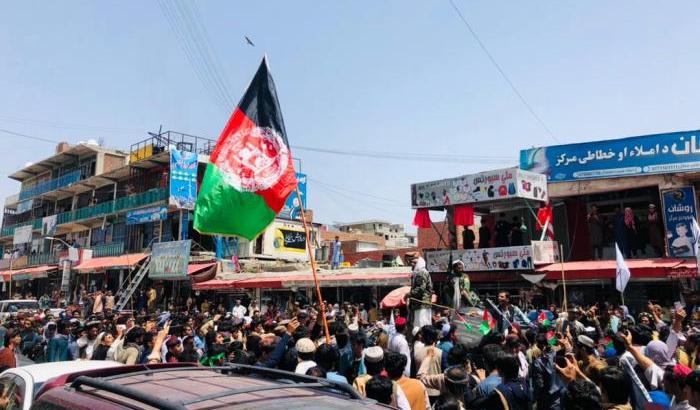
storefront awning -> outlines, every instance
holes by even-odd
[[[8,270],[0,272],[0,276],[3,282],[32,279],[41,278],[47,277],[48,273],[53,272],[58,270],[58,267],[55,265],[45,265],[41,266],[23,269],[14,270],[10,271]]]
[[[193,275],[203,271],[212,268],[215,264],[216,266],[216,262],[209,262],[211,263],[206,263],[192,264],[188,265],[188,275]]]
[[[137,253],[133,254],[129,254],[118,256],[94,258],[87,260],[76,266],[73,269],[81,273],[93,272],[98,271],[103,271],[109,269],[130,269],[143,260],[149,255],[146,253]]]
[[[599,261],[582,261],[551,264],[537,268],[536,272],[547,274],[544,280],[561,280],[562,274],[562,264],[566,280],[587,280],[614,279],[616,274],[616,260],[601,260]],[[632,279],[639,278],[651,278],[688,277],[697,275],[697,268],[694,260],[690,260],[674,258],[659,258],[655,259],[630,259],[625,261],[630,270]]]
[[[216,279],[194,284],[192,289],[199,290],[220,290],[243,289],[287,289],[314,286],[313,277],[311,273],[300,274],[296,272],[291,272],[285,276],[278,273],[264,273],[245,277],[226,279]],[[383,269],[357,269],[362,272],[339,271],[339,273],[318,273],[318,279],[321,287],[351,287],[374,286],[405,286],[410,284],[410,268],[388,268],[389,272],[383,272]]]

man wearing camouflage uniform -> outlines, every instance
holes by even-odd
[[[411,288],[406,297],[410,312],[414,331],[426,325],[432,325],[432,312],[431,307],[433,288],[430,274],[427,270],[425,260],[421,257],[419,252],[407,252],[406,257],[413,267],[411,281]]]

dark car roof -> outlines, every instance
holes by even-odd
[[[163,368],[104,377],[79,377],[69,386],[48,391],[39,400],[73,408],[105,408],[105,400],[111,402],[117,408],[149,408],[194,409],[303,409],[307,410],[322,409],[386,408],[370,400],[361,400],[350,386],[322,379],[269,369],[235,365],[230,367],[209,368],[197,367]]]

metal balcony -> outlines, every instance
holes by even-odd
[[[169,151],[172,147],[179,150],[208,155],[212,152],[216,144],[216,141],[208,138],[200,137],[172,131],[167,131],[160,134],[151,134],[151,136],[141,141],[131,145],[130,154],[130,162],[132,163],[140,161],[162,152]]]
[[[44,193],[69,186],[81,180],[81,170],[76,170],[57,178],[42,182],[30,187],[21,190],[19,194],[19,201],[40,195]]]

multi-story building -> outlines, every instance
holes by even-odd
[[[393,224],[384,220],[368,220],[359,222],[336,224],[338,231],[359,234],[368,234],[378,236],[384,238],[385,243],[385,247],[390,249],[412,247],[416,245],[416,235],[414,234],[405,232],[403,224]]]
[[[77,280],[89,288],[106,285],[115,291],[123,282],[124,274],[142,261],[152,243],[191,239],[195,250],[214,251],[216,242],[208,235],[201,235],[192,228],[192,211],[181,209],[171,197],[171,150],[197,153],[197,186],[201,183],[208,157],[215,145],[214,140],[168,131],[132,144],[128,151],[106,148],[93,141],[75,144],[59,143],[53,155],[27,165],[9,176],[20,183],[20,192],[5,199],[0,244],[4,257],[0,262],[0,278],[35,294],[50,289],[57,289],[60,281],[59,261],[68,258],[68,248],[79,248],[79,260],[73,262],[73,271],[83,275]],[[258,257],[299,261],[307,260],[305,233],[301,221],[278,219],[254,241],[240,240],[235,250],[239,257]],[[223,250],[223,257],[230,257],[231,247]],[[29,281],[38,278],[45,281]]]

